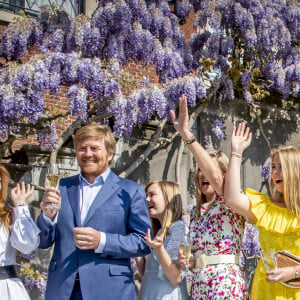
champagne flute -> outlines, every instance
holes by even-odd
[[[191,246],[192,248],[191,244],[187,243],[181,243],[179,246],[179,250],[180,252],[184,257],[186,261],[185,260],[186,274],[189,272],[189,260],[191,252]]]
[[[57,189],[59,184],[60,176],[59,169],[57,164],[49,164],[47,167],[45,184],[46,186],[53,187]],[[58,210],[61,208],[54,204],[49,204],[46,208]]]
[[[275,257],[275,250],[271,248],[272,249],[265,250],[261,250],[260,252],[261,256],[265,269],[267,272],[272,270],[278,267],[277,266],[277,265]]]

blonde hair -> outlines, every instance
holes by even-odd
[[[194,215],[195,220],[199,220],[199,219],[201,215],[201,208],[202,204],[206,202],[206,198],[204,194],[202,194],[198,177],[198,173],[200,169],[198,165],[199,164],[196,164],[194,172],[194,180],[196,188],[196,206],[195,210]],[[223,174],[225,174],[227,170],[229,162],[228,158],[222,151],[216,150],[208,150],[207,152],[211,157],[216,159],[217,163]],[[210,207],[210,204],[207,209],[207,211]]]
[[[272,162],[275,155],[278,154],[280,160],[282,172],[283,180],[283,196],[286,207],[291,211],[298,217],[300,216],[300,151],[298,148],[291,146],[281,146],[271,151],[271,156]],[[270,186],[270,190],[273,198],[276,198],[274,189],[275,190],[273,181],[271,179]]]
[[[114,136],[111,130],[108,126],[95,123],[91,123],[80,128],[76,133],[73,138],[73,140],[75,148],[76,148],[79,142],[86,138],[90,138],[99,139],[103,137],[104,138],[104,142],[107,152],[114,154],[116,150],[116,141]],[[110,162],[112,161],[113,157],[112,158]]]
[[[6,197],[7,195],[8,185],[10,178],[9,174],[5,167],[1,165],[0,166],[0,178],[1,182],[0,197],[0,220],[4,225],[8,232],[10,231],[10,226],[12,219],[11,213],[10,211],[6,209],[5,204]]]
[[[171,225],[182,218],[182,200],[178,184],[170,181],[153,181],[148,184],[145,188],[146,193],[150,186],[154,184],[158,184],[162,192],[164,200],[166,205],[165,212],[163,218],[162,225],[157,219],[151,218],[153,234],[155,236],[161,227],[161,236],[164,240],[168,233]]]

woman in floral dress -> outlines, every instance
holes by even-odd
[[[245,219],[231,210],[225,203],[222,196],[223,195],[224,177],[228,164],[228,159],[221,151],[215,151],[207,152],[197,141],[189,129],[188,122],[188,114],[186,100],[184,94],[179,100],[179,115],[177,119],[175,113],[171,110],[171,115],[175,129],[179,132],[184,142],[190,149],[197,163],[195,174],[195,182],[197,190],[197,202],[191,213],[189,233],[193,255],[190,259],[190,266],[194,274],[193,278],[191,299],[195,300],[206,299],[214,300],[233,299],[247,299],[247,293],[245,281],[245,275],[239,263],[239,258]],[[182,267],[184,267],[185,259],[179,254],[179,260]]]
[[[222,196],[218,196],[197,166],[195,173],[195,182],[197,190],[197,203],[191,211],[189,231],[190,242],[192,242],[193,252],[197,256],[204,254],[211,257],[222,255],[223,258],[229,255],[234,258],[236,263],[222,263],[207,265],[202,269],[194,268],[194,279],[192,285],[192,299],[247,299],[246,293],[245,276],[244,272],[239,264],[239,260],[244,224],[244,218],[234,212],[226,205]],[[227,165],[227,159],[225,155],[218,151],[209,151],[210,156],[218,162],[224,169]]]

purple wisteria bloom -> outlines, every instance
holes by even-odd
[[[242,86],[246,89],[250,88],[249,87],[250,81],[250,76],[249,72],[244,72],[242,75],[242,81],[241,79],[242,83]]]
[[[67,96],[69,100],[69,112],[73,115],[77,115],[80,119],[85,120],[86,120],[87,116],[87,103],[88,91],[84,88],[77,85],[73,85],[68,89]]]
[[[269,160],[267,160],[263,165],[261,169],[261,177],[265,180],[269,180],[270,178],[271,165]]]
[[[246,222],[245,225],[244,233],[242,243],[242,248],[243,252],[246,256],[246,258],[254,257],[258,257],[260,253],[259,232],[258,228],[250,222]],[[242,257],[241,261],[242,265],[245,265],[245,259],[242,255]]]
[[[253,104],[254,101],[253,100],[252,93],[251,95],[250,91],[246,90],[243,90],[243,94],[244,98],[248,105],[249,104]]]
[[[215,121],[214,119],[214,127],[212,129],[213,133],[214,133],[218,140],[224,140],[225,138],[224,130],[225,128],[223,123],[220,119],[216,119]]]

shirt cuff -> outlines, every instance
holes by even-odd
[[[15,219],[19,218],[30,217],[31,217],[30,214],[29,209],[27,205],[23,205],[25,206],[18,206],[13,209],[13,211]]]
[[[98,246],[95,250],[95,253],[103,253],[105,245],[106,245],[106,234],[104,232],[100,232],[100,242]]]
[[[58,211],[54,219],[52,221],[43,211],[43,218],[45,222],[52,226],[56,224],[57,222],[57,220],[59,212]]]

